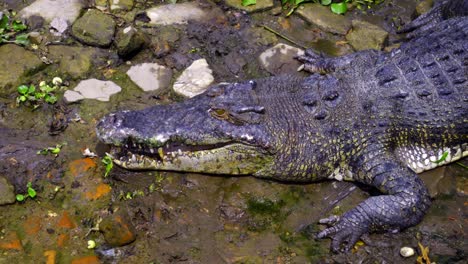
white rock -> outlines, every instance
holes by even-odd
[[[400,255],[406,258],[409,257],[413,256],[415,253],[414,249],[410,247],[402,247],[400,250]]]
[[[85,99],[95,99],[101,101],[109,101],[111,95],[113,95],[121,91],[121,87],[111,81],[103,81],[95,79],[87,79],[89,80],[84,80],[79,83],[73,90],[69,90],[65,92],[64,97],[67,102],[74,102]]]
[[[195,20],[199,21],[205,19],[208,15],[199,7],[198,7],[196,2],[187,2],[189,3],[172,4],[164,5],[152,8],[147,10],[146,14],[150,19],[150,24],[160,25],[183,24],[187,24],[189,20]]]
[[[204,92],[214,80],[212,73],[212,71],[209,67],[207,61],[204,59],[200,59],[195,61],[186,69],[184,71],[176,81],[173,87],[174,91],[179,94],[187,97],[191,97],[195,96]]]
[[[19,12],[19,15],[24,18],[27,18],[33,15],[42,16],[47,22],[51,22],[54,18],[59,18],[63,19],[67,21],[69,25],[71,24],[79,17],[81,9],[83,8],[83,1],[79,0],[38,0],[36,1]]]
[[[71,90],[66,90],[64,94],[64,99],[69,103],[80,101],[84,99],[85,99],[85,97],[79,93]]]
[[[291,73],[297,70],[299,64],[297,60],[294,59],[295,56],[303,55],[304,51],[298,48],[284,44],[280,43],[273,47],[266,50],[259,55],[259,60],[263,68],[264,68],[272,74]]]
[[[171,69],[169,69],[156,63],[145,63],[133,66],[127,71],[127,75],[129,76],[132,81],[145,91],[149,91],[161,89],[168,87],[170,83],[172,77],[172,73]]]

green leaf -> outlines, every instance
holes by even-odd
[[[30,42],[29,41],[28,34],[19,34],[21,35],[17,35],[14,42],[17,44],[26,46],[29,45]]]
[[[34,85],[30,85],[28,91],[29,95],[30,94],[34,93],[36,89]]]
[[[44,98],[45,102],[46,102],[50,104],[55,104],[57,101],[58,100],[56,96],[47,94],[47,96],[46,94]]]
[[[13,30],[19,32],[17,31],[22,31],[26,29],[27,29],[27,27],[22,21],[18,20],[14,20],[12,23],[12,26]]]
[[[35,190],[31,187],[28,187],[28,194],[31,198],[35,198],[37,194]]]
[[[440,158],[439,160],[438,158],[438,160],[433,163],[436,163],[437,164],[442,162],[445,161],[449,153],[448,151],[445,151]]]
[[[8,20],[9,20],[7,15],[3,14],[2,15],[0,19],[0,29],[1,29],[0,33],[3,33],[4,29],[6,29],[8,24]]]
[[[109,154],[106,153],[106,155],[103,159],[102,157],[102,163],[106,165],[105,173],[104,177],[107,177],[110,172],[111,171],[113,167],[113,163],[112,158]]]
[[[326,6],[331,4],[332,2],[332,0],[321,0],[321,5],[322,5]]]
[[[29,87],[25,85],[19,85],[17,89],[18,93],[24,95],[28,93]]]
[[[332,12],[336,14],[345,14],[347,11],[347,7],[346,3],[342,2],[340,3],[332,3],[330,6]]]
[[[34,95],[35,99],[41,99],[45,97],[46,93],[42,92],[36,92]]]
[[[25,196],[21,194],[17,194],[16,196],[16,200],[20,202],[24,201],[25,200]]]
[[[302,3],[308,1],[306,0],[295,0],[295,4],[298,5]]]
[[[256,0],[242,0],[242,3],[241,1],[242,6],[247,6],[254,5],[256,4]]]
[[[52,154],[59,154],[62,146],[60,145],[56,145],[56,147],[54,148],[49,148],[49,149]]]

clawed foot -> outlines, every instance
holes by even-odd
[[[303,70],[312,73],[316,73],[325,74],[331,72],[335,70],[334,64],[332,58],[325,57],[324,55],[315,53],[315,52],[309,49],[307,50],[306,50],[304,55],[297,56],[296,59],[303,63],[303,64],[298,70],[298,71]]]
[[[333,215],[327,218],[321,219],[318,223],[328,225],[329,227],[318,234],[316,238],[321,238],[330,237],[332,240],[331,246],[331,250],[334,252],[344,251],[345,252],[350,250],[360,238],[364,234],[368,232],[367,224],[361,222],[357,219],[353,219],[353,217],[349,217],[346,213],[343,217]],[[340,247],[344,244],[344,248]]]

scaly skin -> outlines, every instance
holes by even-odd
[[[383,194],[369,198],[340,217],[334,216],[320,221],[331,226],[320,233],[317,237],[332,237],[332,250],[350,249],[361,235],[370,232],[397,231],[416,224],[422,219],[430,204],[428,192],[416,173],[468,156],[468,18],[458,17],[440,22],[390,53],[366,51],[339,58],[325,59],[309,53],[300,58],[309,70],[324,68],[330,73],[326,75],[313,74],[306,78],[287,76],[273,77],[240,83],[215,85],[203,94],[180,103],[163,106],[155,106],[139,111],[124,111],[111,114],[103,118],[97,126],[97,134],[101,141],[114,146],[112,153],[117,164],[130,169],[148,169],[186,171],[238,175],[247,175],[283,181],[309,182],[324,179],[331,179],[355,181],[375,187]],[[444,156],[445,160],[436,162]]]

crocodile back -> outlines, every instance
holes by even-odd
[[[390,120],[390,126],[386,131],[390,131],[386,137],[389,145],[394,149],[399,157],[414,170],[418,172],[423,171],[468,155],[468,17],[457,17],[442,22],[424,35],[403,44],[397,49],[379,58],[371,81],[376,89],[370,93],[370,97],[377,98],[379,102],[378,113],[383,114]],[[435,163],[444,156],[450,159]]]

